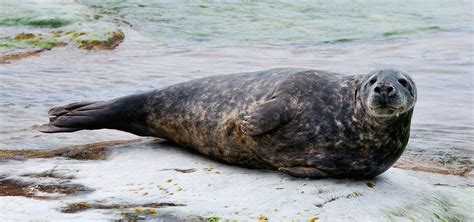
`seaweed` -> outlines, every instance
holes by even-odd
[[[8,18],[4,19],[0,19],[0,25],[7,26],[23,25],[28,26],[43,27],[56,28],[68,25],[72,23],[70,20],[63,19],[59,18],[41,19],[23,18]]]

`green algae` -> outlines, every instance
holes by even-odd
[[[63,46],[67,44],[66,43],[55,40],[43,39],[39,40],[30,40],[24,41],[24,44],[35,48],[51,48],[59,46]]]
[[[343,43],[350,42],[356,40],[353,38],[342,38],[338,39],[329,41],[323,41],[323,43],[328,44],[332,44]]]
[[[13,36],[9,36],[0,38],[0,49],[4,49],[13,50],[17,49],[26,50],[34,50],[51,49],[55,47],[70,45],[81,49],[90,50],[94,49],[103,50],[111,50],[115,48],[125,39],[125,35],[121,29],[108,29],[112,31],[99,33],[92,32],[78,31],[55,30],[48,33],[40,32],[42,33],[21,33]],[[101,31],[108,30],[106,29],[102,29]]]
[[[37,36],[31,33],[22,33],[17,35],[16,35],[14,39],[16,40],[20,40],[31,39],[36,37]]]
[[[54,47],[63,46],[67,44],[57,39],[39,34],[27,33],[22,33],[12,37],[6,37],[0,39],[0,47],[7,48],[14,48],[29,49],[27,48],[36,49],[49,49]]]
[[[65,26],[71,24],[71,21],[63,19],[55,18],[51,19],[49,19],[33,20],[30,21],[26,24],[28,25],[42,27],[50,27],[55,28]]]
[[[212,216],[204,218],[203,217],[203,221],[208,222],[219,222],[221,219],[221,217],[217,216]]]
[[[0,19],[0,25],[5,26],[14,26],[21,25],[28,26],[41,27],[56,28],[68,25],[72,23],[72,21],[65,19],[58,18],[44,19],[21,18],[20,18],[8,18],[4,19]]]
[[[94,36],[93,34],[87,35],[80,35],[77,37],[84,36],[86,37],[84,38],[76,38],[76,42],[79,43],[78,49],[79,48],[88,50],[95,49],[101,49],[110,50],[115,48],[116,47],[124,40],[125,36],[122,30],[118,29],[117,30],[110,32],[106,33],[102,38],[100,37]]]
[[[430,27],[415,29],[408,29],[392,31],[383,33],[382,35],[385,37],[391,37],[407,35],[419,33],[424,32],[439,30],[442,29],[438,26],[430,26]]]
[[[0,43],[0,48],[17,48],[17,45],[13,44],[5,43]]]

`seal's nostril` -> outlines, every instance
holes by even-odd
[[[374,90],[376,93],[380,93],[380,86],[379,88],[378,86],[374,88]]]
[[[393,87],[392,86],[388,86],[387,89],[387,93],[389,93],[393,91]]]

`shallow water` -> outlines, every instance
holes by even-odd
[[[474,37],[472,3],[468,1],[452,3],[443,1],[419,2],[388,2],[384,5],[369,1],[336,1],[332,3],[319,2],[298,4],[286,3],[277,4],[273,3],[198,4],[192,3],[180,4],[152,1],[82,1],[98,14],[122,26],[127,40],[114,51],[83,51],[70,47],[56,48],[39,56],[0,66],[0,148],[18,149],[27,148],[44,148],[99,141],[135,138],[133,135],[112,130],[84,131],[68,134],[41,134],[35,129],[37,125],[47,122],[47,111],[50,107],[83,100],[103,100],[162,87],[176,83],[206,76],[259,70],[280,67],[302,67],[327,70],[349,74],[366,73],[378,67],[397,67],[405,70],[413,76],[418,88],[418,99],[413,120],[411,136],[406,154],[424,160],[433,160],[444,164],[472,167],[474,153],[473,72],[473,41]],[[68,10],[81,8],[72,1],[57,6],[55,2],[47,3],[56,7],[50,15],[41,10],[29,15],[39,17],[62,17]],[[39,28],[10,24],[0,28],[12,34]],[[27,2],[21,6],[34,11],[33,4]],[[3,12],[2,17],[20,16]],[[78,21],[90,21],[78,15]],[[76,18],[69,15],[68,19],[74,22]],[[44,32],[52,29],[40,27]]]

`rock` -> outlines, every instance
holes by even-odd
[[[46,220],[50,218],[65,220],[74,216],[94,220],[130,219],[174,221],[183,219],[196,220],[250,220],[287,221],[291,220],[306,221],[348,220],[353,221],[398,220],[410,219],[419,220],[472,221],[474,216],[470,209],[474,208],[473,178],[422,172],[393,168],[376,178],[369,180],[343,180],[339,179],[309,180],[294,178],[275,171],[246,169],[222,164],[186,150],[158,140],[143,139],[137,140],[88,144],[67,148],[21,151],[0,151],[0,174],[11,179],[20,179],[27,183],[30,178],[35,179],[37,184],[53,184],[57,180],[66,180],[73,184],[78,184],[93,191],[82,195],[57,196],[55,202],[48,200],[42,200],[41,209],[30,216],[24,212],[39,204],[27,198],[6,196],[0,197],[0,220],[26,215],[24,219]],[[58,200],[65,200],[61,205],[56,204]]]
[[[82,40],[79,45],[78,48],[89,50],[95,49],[102,50],[111,50],[115,48],[124,40],[125,36],[122,30],[118,29],[117,30],[106,34],[106,36],[107,36],[105,40],[98,40],[94,39],[90,40]]]

